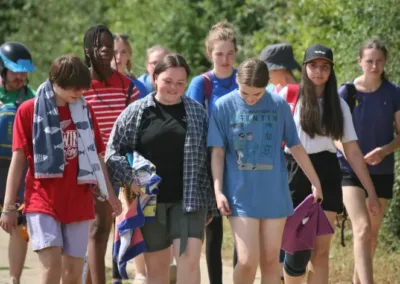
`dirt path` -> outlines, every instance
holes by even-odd
[[[31,247],[29,246],[24,270],[21,281],[22,284],[28,283],[29,284],[39,284],[40,278],[40,267],[37,256],[31,249]],[[5,232],[0,229],[0,284],[7,284],[8,278],[8,236]],[[226,263],[224,267],[224,284],[232,284],[232,275],[233,271],[230,264]],[[207,269],[206,263],[204,255],[201,260],[201,272],[202,284],[209,284],[208,278]],[[108,259],[107,266],[111,267],[111,264],[109,260],[111,260],[111,240],[108,246],[106,261]],[[131,262],[128,266],[128,270],[133,270],[133,265]],[[257,276],[255,283],[259,283],[259,276]]]

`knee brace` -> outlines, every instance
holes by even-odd
[[[285,272],[290,276],[295,277],[301,276],[305,274],[307,265],[311,257],[312,250],[305,250],[303,251],[298,251],[296,252],[292,255],[288,253],[285,254],[284,267]]]

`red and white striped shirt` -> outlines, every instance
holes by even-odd
[[[107,144],[110,135],[114,124],[116,120],[123,110],[126,108],[128,91],[133,82],[126,76],[116,71],[107,79],[107,84],[97,80],[92,80],[90,89],[82,93],[85,99],[91,106],[96,117],[103,142]],[[139,98],[140,93],[135,85],[132,90],[132,95],[129,104]]]

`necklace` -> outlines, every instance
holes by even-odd
[[[97,99],[99,99],[102,103],[104,105],[108,106],[109,109],[113,111],[115,110],[109,103],[105,101],[99,96],[97,91],[94,85],[92,83],[92,87],[94,91],[94,93]]]

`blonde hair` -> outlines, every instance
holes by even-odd
[[[132,55],[132,47],[129,41],[127,36],[125,35],[120,34],[116,33],[117,34],[113,34],[113,37],[114,41],[121,41],[125,46],[127,48],[130,55],[131,57]],[[126,68],[130,76],[135,77],[133,74],[132,69],[132,65],[131,60],[130,58],[127,62]]]
[[[234,30],[232,25],[226,21],[222,21],[214,25],[210,30],[205,40],[205,45],[207,53],[211,53],[212,52],[215,41],[231,41],[234,45],[235,50],[237,51],[237,40],[235,35]]]
[[[237,73],[238,83],[249,86],[259,88],[264,88],[268,85],[269,77],[269,73],[268,68],[264,61],[257,59],[248,59],[243,62],[239,65]]]
[[[167,48],[160,45],[155,45],[147,49],[146,54],[146,61],[148,61],[148,59],[152,53],[157,52],[155,51],[160,51],[164,53],[165,53],[165,55],[170,53],[170,50]]]

